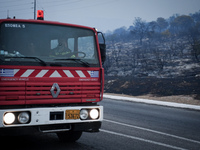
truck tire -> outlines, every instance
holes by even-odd
[[[82,135],[82,131],[68,131],[64,132],[58,132],[57,135],[60,141],[63,142],[74,142],[78,140],[81,136]]]

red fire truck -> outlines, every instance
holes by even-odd
[[[61,141],[77,141],[81,136],[82,132],[98,132],[103,118],[103,107],[97,104],[103,99],[104,81],[104,70],[101,65],[105,60],[105,40],[102,33],[93,28],[77,25],[57,22],[45,21],[40,15],[39,20],[5,19],[0,19],[0,135],[4,135],[8,133],[20,132],[31,133],[38,131],[46,133],[51,132],[56,133]],[[104,41],[99,45],[98,35]]]

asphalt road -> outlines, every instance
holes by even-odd
[[[100,133],[83,133],[82,137],[75,143],[60,143],[56,135],[54,134],[37,134],[25,136],[10,137],[3,139],[1,139],[0,143],[4,143],[8,150],[14,147],[16,149],[35,149],[50,150],[54,149],[58,150],[75,149],[99,150],[104,149],[113,150],[129,150],[150,149],[154,150],[159,149],[183,149],[200,150],[200,111],[197,111],[152,105],[131,102],[119,101],[104,99],[100,104],[104,106],[104,121]]]

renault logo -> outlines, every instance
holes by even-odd
[[[60,89],[59,85],[56,83],[54,83],[51,88],[50,91],[53,97],[53,98],[57,98],[61,90]]]

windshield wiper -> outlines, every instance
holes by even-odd
[[[26,57],[22,56],[24,57],[4,57],[7,58],[19,58],[30,59],[34,59],[39,61],[42,65],[47,66],[46,62],[37,57]]]
[[[89,63],[85,61],[80,59],[67,58],[65,59],[53,59],[57,61],[58,60],[64,61],[63,60],[65,61],[66,60],[74,61],[78,63],[80,63],[87,67],[90,67],[90,64]]]

